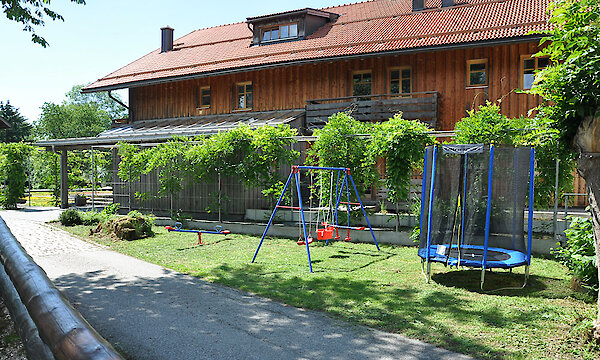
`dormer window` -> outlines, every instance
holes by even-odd
[[[250,28],[253,32],[253,45],[261,45],[275,43],[282,41],[299,40],[306,38],[328,23],[333,22],[339,17],[339,14],[308,8],[263,16],[248,18],[247,22]]]
[[[274,26],[267,27],[262,29],[262,38],[261,42],[265,42],[269,41],[289,39],[298,37],[298,23],[291,23],[289,24]]]

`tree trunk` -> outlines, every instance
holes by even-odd
[[[588,189],[590,208],[592,220],[596,257],[596,264],[600,264],[600,210],[598,201],[600,200],[600,116],[595,117],[588,117],[580,124],[575,139],[575,143],[581,153],[578,162],[578,172],[583,177],[586,182]],[[598,293],[598,312],[596,321],[594,322],[593,337],[597,342],[600,342],[600,293]],[[600,266],[598,266],[599,280],[600,278]]]

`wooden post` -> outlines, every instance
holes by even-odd
[[[61,188],[61,208],[64,209],[68,208],[68,181],[67,158],[67,150],[62,150],[60,157],[60,166]]]

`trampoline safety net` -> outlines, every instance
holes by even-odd
[[[525,238],[524,222],[526,210],[532,211],[529,201],[529,195],[533,190],[531,186],[534,152],[530,147],[499,147],[477,144],[475,145],[442,145],[427,148],[426,153],[422,202],[419,256],[426,260],[444,263],[451,266],[461,266],[491,268],[495,267],[508,268],[530,264],[531,235]]]

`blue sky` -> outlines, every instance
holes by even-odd
[[[39,118],[40,108],[44,102],[61,103],[64,99],[64,94],[77,84],[87,84],[133,61],[160,46],[160,28],[166,25],[173,27],[177,38],[199,28],[243,21],[248,17],[308,7],[319,8],[342,4],[344,0],[318,0],[284,1],[279,0],[245,1],[224,0],[220,1],[162,0],[86,0],[87,4],[83,6],[74,4],[66,0],[53,0],[50,7],[65,17],[65,21],[46,21],[46,25],[37,29],[37,33],[47,39],[51,46],[44,48],[31,42],[29,33],[22,31],[22,25],[7,20],[2,12],[0,16],[0,101],[10,100],[30,122]],[[120,94],[126,99],[126,91]]]

